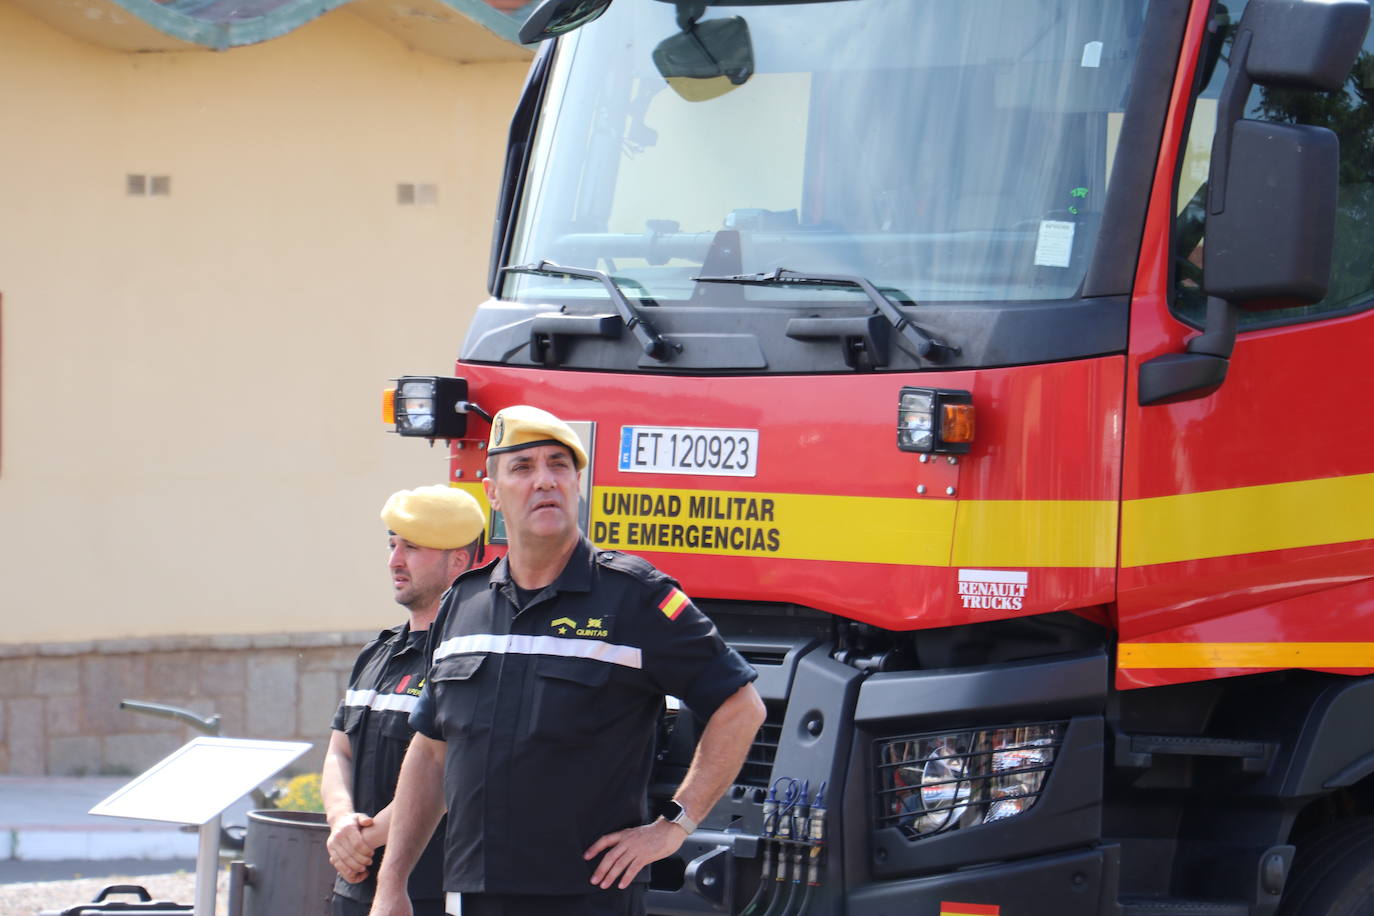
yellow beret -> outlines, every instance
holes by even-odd
[[[416,545],[437,549],[452,549],[465,546],[478,539],[484,528],[484,514],[477,500],[466,491],[444,485],[432,485],[409,490],[400,490],[389,497],[379,515],[390,531]]]
[[[501,409],[493,419],[488,446],[488,454],[495,454],[548,444],[561,444],[569,448],[573,455],[576,468],[580,470],[586,467],[588,460],[585,450],[578,436],[566,423],[547,411],[528,405],[517,405]]]

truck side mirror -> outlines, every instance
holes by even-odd
[[[521,44],[532,44],[570,32],[599,17],[610,4],[611,0],[546,0],[537,6],[522,25],[518,34]]]
[[[1224,381],[1236,336],[1237,310],[1281,308],[1318,302],[1326,296],[1333,252],[1339,169],[1339,140],[1326,128],[1262,122],[1243,118],[1252,86],[1330,92],[1342,87],[1361,49],[1371,14],[1368,0],[1251,0],[1238,26],[1231,50],[1228,75],[1217,105],[1217,124],[1210,163],[1203,282],[1208,298],[1203,333],[1187,341],[1186,352],[1165,354],[1140,365],[1137,400],[1144,406],[1207,396]]]
[[[1340,149],[1335,134],[1322,128],[1244,120],[1245,106],[1253,85],[1308,91],[1335,91],[1342,87],[1360,51],[1371,13],[1368,0],[1252,0],[1242,17],[1232,49],[1230,72],[1220,100],[1210,173],[1204,275],[1206,293],[1243,308],[1274,308],[1318,302],[1326,296],[1332,255]]]
[[[1252,81],[1265,86],[1333,92],[1342,86],[1360,51],[1370,16],[1369,4],[1364,0],[1328,0],[1324,2],[1309,0],[1252,0],[1243,17],[1242,27],[1254,30],[1254,40],[1245,66]]]
[[[1247,309],[1272,309],[1315,303],[1326,297],[1332,260],[1338,180],[1339,146],[1336,135],[1325,128],[1240,120],[1232,128],[1226,189],[1221,211],[1208,214],[1204,255],[1204,279],[1207,293]]]
[[[1326,129],[1246,120],[1242,117],[1252,85],[1310,91],[1340,90],[1360,51],[1371,13],[1368,0],[1252,0],[1241,20],[1232,51],[1232,69],[1223,90],[1211,165],[1203,280],[1208,294],[1247,309],[1278,308],[1318,302],[1326,295],[1331,267],[1340,150],[1336,136]]]

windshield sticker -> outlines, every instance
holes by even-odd
[[[1081,67],[1086,68],[1100,68],[1103,49],[1103,43],[1100,41],[1090,41],[1085,44],[1082,52]]]
[[[1053,220],[1042,220],[1039,225],[1034,261],[1035,266],[1067,268],[1070,264],[1075,226],[1072,222]]]
[[[1023,571],[960,569],[958,573],[958,594],[964,608],[1000,610],[1022,610],[1027,589],[1028,573]]]
[[[1088,188],[1084,187],[1075,187],[1068,192],[1070,196],[1076,202],[1069,206],[1068,210],[1070,214],[1076,216],[1081,212],[1077,202],[1084,201],[1090,193]]]

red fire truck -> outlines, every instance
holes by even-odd
[[[757,670],[770,716],[736,785],[675,857],[652,870],[651,913],[1216,916],[1374,913],[1374,410],[1366,400],[1374,351],[1374,51],[1364,0],[694,0],[548,0],[525,25],[539,49],[513,120],[488,284],[451,378],[402,377],[393,396],[397,432],[450,442],[452,482],[480,495],[490,414],[512,403],[534,403],[578,424],[592,457],[584,482],[587,533],[597,545],[639,553],[674,576]],[[697,723],[686,708],[665,719],[660,785],[680,779]]]

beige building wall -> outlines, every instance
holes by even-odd
[[[385,572],[385,536],[376,512],[394,489],[446,480],[444,449],[387,436],[380,421],[380,391],[397,372],[450,373],[471,311],[482,297],[506,127],[526,70],[525,61],[463,64],[414,50],[345,8],[276,40],[226,52],[127,54],[81,42],[0,1],[0,297],[0,599],[4,620],[0,646],[171,636],[363,631],[400,621]],[[130,196],[128,175],[167,176],[167,196]],[[398,204],[401,183],[419,186],[417,204]]]
[[[292,770],[319,768],[330,722],[358,648],[368,636],[405,618],[391,597],[379,507],[395,489],[447,480],[446,450],[389,436],[380,419],[380,391],[398,372],[450,373],[470,314],[482,297],[506,128],[528,66],[521,52],[452,14],[429,32],[419,3],[397,20],[365,0],[263,44],[221,52],[129,53],[90,43],[103,35],[68,4],[56,10],[27,0],[0,1],[0,483],[0,774],[136,773],[195,735],[185,725],[119,710],[119,699],[141,699],[221,715],[223,734],[315,742]],[[469,43],[506,56],[505,62],[463,63]],[[147,189],[169,192],[129,194],[131,174]]]

